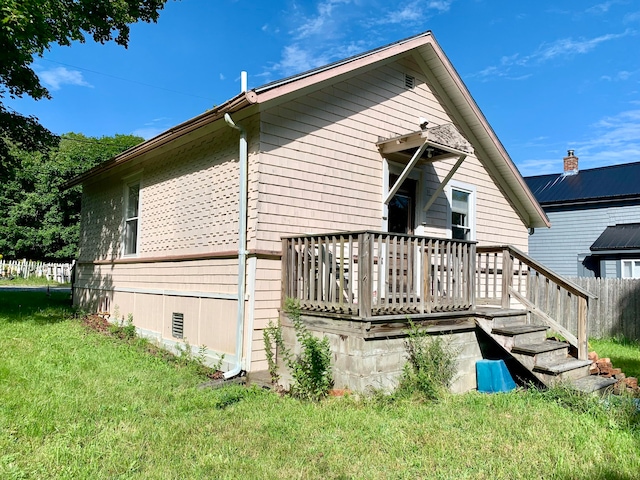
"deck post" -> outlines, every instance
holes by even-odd
[[[588,328],[587,322],[588,320],[588,299],[582,296],[578,296],[578,307],[577,318],[578,326],[577,324],[578,350],[578,359],[585,360],[588,358],[588,340],[587,336]]]
[[[372,262],[372,242],[371,240],[372,234],[368,232],[358,234],[358,249],[360,258],[359,261],[359,285],[358,289],[359,297],[358,304],[359,316],[363,318],[371,317],[372,295],[372,272],[370,265]]]
[[[288,250],[289,239],[283,237],[282,242],[281,274],[281,311],[284,311],[285,303],[286,299],[289,294],[288,289],[288,279],[289,271],[288,256],[289,248]]]
[[[503,248],[502,253],[502,308],[506,309],[510,308],[511,293],[511,289],[513,281],[513,273],[511,257],[510,252],[508,248]]]
[[[476,254],[476,244],[474,243],[469,246],[470,252],[469,257],[469,263],[470,261],[468,276],[467,276],[469,284],[468,285],[468,296],[470,304],[471,309],[474,310],[476,309],[476,263],[477,259]]]

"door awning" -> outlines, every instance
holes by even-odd
[[[453,156],[470,155],[474,153],[472,146],[460,133],[453,124],[445,124],[387,139],[380,139],[376,144],[381,154],[387,159],[404,163],[408,161],[423,147],[416,163],[418,165],[428,162],[432,162],[447,159]]]
[[[406,164],[398,179],[390,188],[384,200],[385,205],[389,203],[411,171],[415,166],[423,164],[451,158],[458,157],[456,163],[424,206],[422,211],[427,211],[455,173],[467,156],[474,153],[472,146],[459,132],[453,124],[446,124],[379,141],[376,145],[383,157]]]

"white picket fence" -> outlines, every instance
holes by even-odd
[[[0,278],[18,278],[45,277],[50,281],[61,283],[70,283],[72,273],[73,263],[51,263],[27,260],[8,260],[0,259]]]

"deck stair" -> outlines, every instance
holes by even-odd
[[[570,383],[578,390],[591,393],[601,391],[614,384],[615,380],[593,377],[589,373],[590,360],[580,360],[571,355],[569,343],[546,338],[546,333],[549,327],[545,325],[527,323],[527,312],[515,310],[495,310],[494,314],[488,309],[477,318],[476,323],[499,345],[510,355],[531,372],[535,377],[548,386],[559,383]]]

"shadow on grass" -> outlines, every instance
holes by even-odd
[[[44,324],[62,321],[69,317],[73,312],[71,304],[69,292],[66,290],[61,291],[53,290],[48,293],[46,289],[39,289],[19,290],[9,290],[0,289],[0,321],[16,322],[23,321],[27,321]]]

